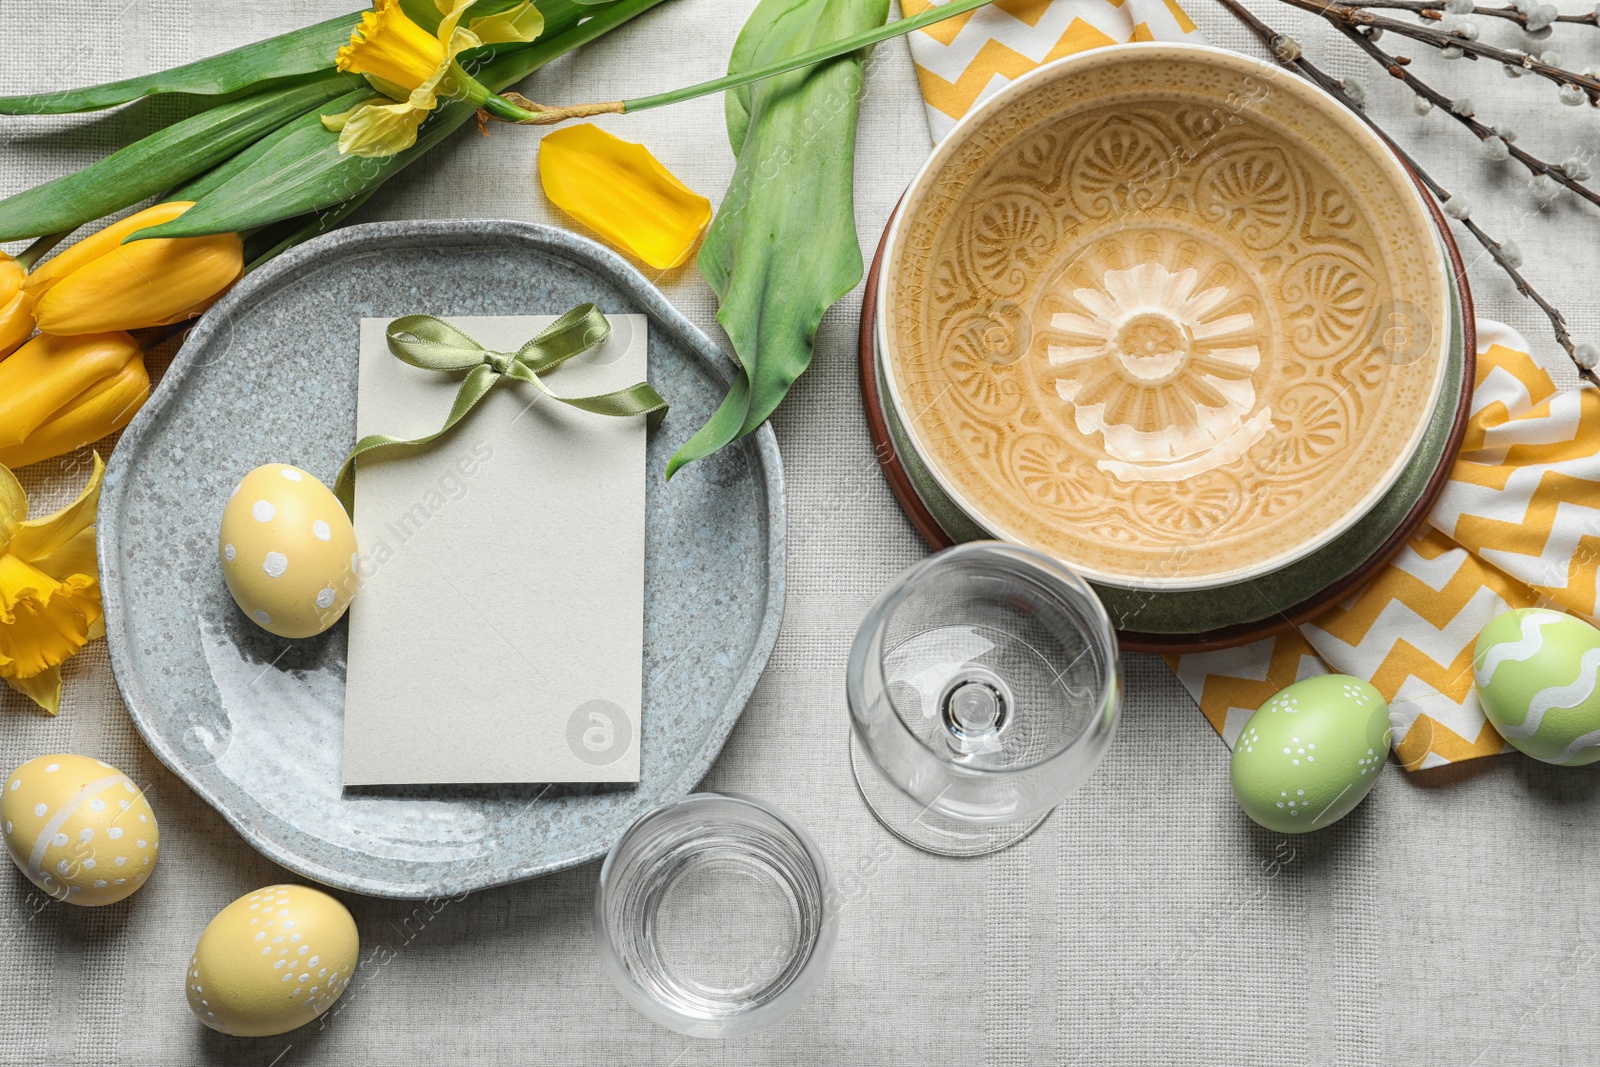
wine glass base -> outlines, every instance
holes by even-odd
[[[859,795],[880,824],[892,834],[907,844],[922,851],[947,857],[966,858],[991,855],[1010,847],[1030,835],[1049,818],[1050,812],[1029,823],[1014,823],[987,825],[957,821],[937,813],[898,790],[879,773],[862,747],[855,730],[851,728],[849,746],[850,765]]]

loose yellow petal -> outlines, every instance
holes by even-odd
[[[479,38],[482,43],[528,43],[538,38],[543,31],[544,25],[543,16],[530,0],[524,0],[520,4],[501,13],[471,20],[467,28]]]
[[[188,201],[174,201],[155,205],[120,220],[59,252],[28,275],[22,284],[22,288],[37,298],[68,274],[92,261],[116,250],[127,237],[140,230],[173,221],[194,205]]]
[[[117,377],[130,362],[140,357],[140,348],[131,336],[121,332],[65,338],[41,333],[0,364],[0,447],[21,445],[42,425],[72,404],[80,396],[106,380]]]
[[[15,468],[59,456],[96,441],[126,426],[150,395],[150,381],[143,359],[140,354],[114,375],[91,386],[39,427],[22,444],[0,447],[0,464]]]
[[[401,8],[398,0],[375,0],[374,10],[363,14],[361,22],[354,31],[349,44],[339,49],[336,64],[338,70],[372,75],[410,91],[429,79],[447,59],[445,44],[409,19]]]
[[[8,552],[37,567],[39,559],[60,550],[79,535],[93,527],[96,521],[98,504],[105,468],[97,452],[93,460],[93,469],[84,488],[73,502],[51,515],[22,522],[11,539]]]
[[[4,680],[12,689],[29,697],[43,710],[53,716],[58,715],[62,686],[60,669],[59,665],[28,678],[4,676]]]
[[[557,206],[611,242],[657,269],[667,269],[685,262],[713,216],[709,199],[694,193],[660,164],[642,145],[623,141],[589,123],[552,131],[541,140],[538,170],[545,193]]]
[[[236,233],[204,237],[132,241],[80,266],[55,282],[38,301],[34,314],[40,330],[51,335],[79,335],[164,325],[184,319],[195,305],[216,296],[233,283],[243,271],[243,243]]]

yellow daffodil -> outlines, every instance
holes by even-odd
[[[243,244],[237,233],[191,238],[158,238],[122,243],[123,239],[138,230],[175,219],[193,204],[180,201],[153,206],[74,244],[45,263],[22,283],[23,292],[34,298],[33,316],[42,332],[60,335],[84,335],[165,325],[199,315],[243,273]]]
[[[29,521],[27,497],[12,471],[0,465],[0,678],[54,716],[60,709],[61,664],[104,633],[101,599],[97,577],[94,527],[104,467],[97,453],[89,482],[74,502],[50,516]]]
[[[0,465],[15,468],[66,453],[124,427],[148,397],[150,384],[141,349],[130,335],[119,333],[63,337],[47,334],[37,336],[0,363]]]
[[[641,145],[621,140],[589,123],[552,131],[542,139],[539,155],[539,175],[545,193],[558,207],[608,240],[656,269],[667,269],[685,262],[713,216],[709,200],[687,188]]]
[[[363,14],[348,43],[337,51],[336,65],[339,70],[363,74],[382,97],[362,102],[347,112],[322,117],[325,128],[339,132],[339,152],[370,157],[391,156],[414,145],[420,125],[443,99],[461,99],[483,106],[492,94],[456,64],[459,53],[484,44],[533,41],[543,29],[543,18],[530,0],[498,14],[482,17],[463,27],[458,23],[475,0],[435,0],[443,16],[436,33],[431,34],[409,18],[397,0],[375,0],[373,10]]]

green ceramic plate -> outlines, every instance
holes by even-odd
[[[1407,519],[1445,458],[1453,425],[1466,392],[1463,315],[1460,294],[1451,278],[1452,337],[1443,389],[1416,454],[1392,488],[1358,523],[1320,550],[1281,569],[1247,581],[1211,589],[1178,591],[1138,590],[1094,586],[1118,631],[1151,634],[1198,634],[1253,623],[1289,610],[1352,574],[1376,554]],[[892,404],[879,358],[877,362],[879,403],[895,450],[917,495],[947,535],[956,543],[993,537],[973,520],[940,487],[920,460]],[[875,352],[881,352],[881,328],[876,332]]]

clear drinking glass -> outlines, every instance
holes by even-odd
[[[886,589],[859,628],[847,667],[847,692],[852,721],[851,763],[863,798],[886,828],[917,848],[944,855],[967,856],[991,853],[1022,839],[1091,774],[1110,745],[1117,724],[1122,688],[1117,643],[1109,618],[1090,586],[1060,563],[1032,549],[984,540],[947,549],[907,569]]]
[[[837,931],[836,899],[823,856],[808,836],[783,814],[750,798],[702,792],[656,809],[637,819],[604,860],[597,889],[594,932],[604,968],[623,996],[651,1021],[694,1037],[726,1037],[770,1024],[791,1012],[820,980],[832,953]]]

